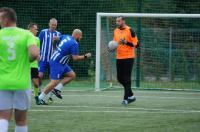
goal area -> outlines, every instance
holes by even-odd
[[[200,22],[200,14],[165,14],[143,13],[96,13],[96,51],[95,90],[98,91],[105,89],[111,88],[113,89],[121,87],[116,78],[117,74],[116,69],[116,52],[108,52],[107,47],[109,41],[113,40],[113,32],[116,27],[115,20],[117,16],[121,16],[125,17],[126,24],[132,28],[136,33],[139,40],[139,47],[135,49],[136,57],[134,63],[132,75],[132,88],[145,89],[150,89],[183,90],[189,90],[200,91]]]

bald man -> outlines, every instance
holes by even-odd
[[[51,18],[49,21],[49,29],[44,29],[40,32],[39,36],[40,42],[40,54],[39,69],[38,67],[39,73],[39,77],[42,78],[43,78],[43,75],[45,71],[49,71],[50,70],[49,67],[50,67],[49,63],[51,56],[53,53],[53,43],[55,39],[56,41],[61,34],[60,32],[56,31],[57,25],[57,20],[55,18]]]
[[[70,57],[74,60],[76,61],[79,60],[84,60],[90,57],[91,57],[91,53],[87,53],[84,55],[79,55],[78,42],[81,40],[82,36],[82,31],[78,29],[75,29],[72,34],[72,36],[68,35],[62,35],[59,40],[58,43],[57,49],[56,50],[53,54],[50,61],[50,75],[51,79],[50,83],[46,86],[44,90],[39,96],[39,98],[41,105],[46,105],[45,98],[48,93],[52,91],[58,98],[62,99],[61,93],[61,89],[62,89],[64,85],[75,79],[76,75],[75,73],[68,64]]]

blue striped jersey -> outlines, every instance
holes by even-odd
[[[62,64],[66,64],[68,63],[71,56],[72,55],[78,55],[79,53],[78,43],[72,36],[68,35],[62,35],[60,38],[59,43],[58,41],[57,47],[51,58],[51,62],[52,61],[58,62]]]
[[[56,36],[60,36],[61,34],[60,32],[56,31],[52,32],[48,29],[44,29],[40,32],[39,36],[40,42],[40,61],[42,61],[49,62],[52,54],[53,54],[53,37]]]

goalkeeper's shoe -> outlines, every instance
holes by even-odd
[[[56,97],[62,99],[61,92],[60,90],[54,89],[53,88],[52,92]]]
[[[48,103],[47,103],[43,100],[39,100],[40,105],[48,105]]]
[[[128,98],[127,102],[128,100],[128,104],[129,104],[136,101],[136,97],[134,96],[130,97],[132,98]]]
[[[122,103],[122,105],[126,107],[127,105],[128,107],[128,101],[127,100],[123,100]]]

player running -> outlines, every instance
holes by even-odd
[[[31,77],[34,88],[34,93],[36,104],[39,105],[38,95],[39,93],[39,80],[40,82],[39,78],[38,73],[39,75],[38,68],[38,60],[35,61],[31,63]],[[28,30],[35,36],[36,42],[38,48],[39,50],[40,45],[40,41],[38,37],[36,37],[36,36],[38,32],[38,27],[36,23],[30,23],[28,26]]]
[[[50,75],[51,79],[50,83],[46,86],[43,92],[39,95],[39,99],[41,103],[42,104],[46,104],[45,102],[45,98],[48,93],[54,89],[56,85],[60,82],[64,85],[68,83],[73,80],[76,76],[75,72],[72,70],[68,64],[70,58],[71,56],[73,60],[83,60],[88,58],[91,57],[91,53],[88,53],[84,55],[79,55],[78,42],[81,40],[82,36],[82,31],[78,29],[75,29],[72,34],[72,36],[68,35],[64,35],[60,37],[60,39],[58,43],[58,46],[51,58],[50,65]],[[53,92],[57,97],[61,96],[62,97],[60,94],[60,90],[57,90]]]
[[[29,31],[16,27],[17,18],[16,14],[14,10],[10,8],[2,7],[0,10],[0,24],[2,29],[0,31],[0,132],[7,132],[8,128],[9,122],[11,118],[13,110],[14,110],[16,126],[15,127],[15,132],[28,132],[27,121],[27,111],[30,104],[31,92],[30,87],[31,89],[30,81],[31,83],[30,76],[30,61],[34,61],[39,55],[38,49],[36,45],[35,38]]]

